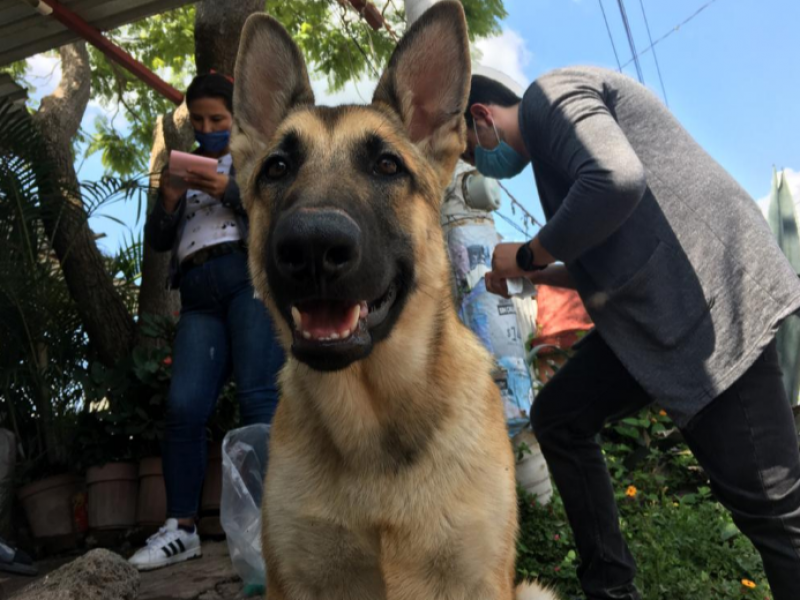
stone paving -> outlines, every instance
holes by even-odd
[[[203,541],[203,557],[159,570],[141,573],[140,586],[137,600],[244,600],[243,587],[232,566],[225,542]],[[36,563],[40,571],[37,578],[15,576],[0,572],[0,600],[10,600],[27,585],[76,558],[77,555],[44,560]],[[252,600],[263,600],[263,596],[257,595],[248,597]]]

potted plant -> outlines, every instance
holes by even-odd
[[[62,473],[38,476],[35,481],[22,486],[18,491],[17,495],[25,514],[32,533],[37,542],[51,552],[56,552],[76,547],[78,543],[79,532],[76,527],[73,508],[75,499],[83,490],[84,481],[73,473]]]
[[[82,457],[82,466],[87,469],[87,480],[89,495],[89,523],[92,530],[120,530],[139,525],[142,529],[152,531],[164,523],[166,516],[166,497],[159,449],[164,427],[165,401],[170,379],[170,349],[167,343],[141,343],[110,369],[97,362],[92,365],[83,384],[86,396],[95,410],[85,414],[77,454]],[[140,330],[144,338],[169,342],[174,337],[175,321],[172,317],[156,317],[144,315]]]
[[[110,179],[98,186],[74,185],[54,176],[59,171],[49,158],[42,138],[26,111],[14,110],[6,103],[0,107],[0,146],[4,149],[2,175],[0,179],[0,341],[0,395],[3,401],[3,425],[13,431],[24,456],[18,479],[22,484],[18,495],[34,536],[41,540],[60,539],[70,546],[76,539],[73,508],[75,495],[82,486],[82,479],[74,474],[73,456],[69,452],[77,416],[85,402],[80,384],[87,364],[93,357],[76,303],[69,291],[60,262],[52,246],[58,228],[70,220],[53,213],[54,205],[46,200],[63,193],[80,194],[93,209],[116,197],[118,192],[134,188]]]
[[[140,459],[138,473],[139,481],[139,487],[136,512],[136,524],[144,537],[154,534],[166,521],[167,510],[166,489],[163,473],[163,466],[161,457],[155,456],[150,456]]]

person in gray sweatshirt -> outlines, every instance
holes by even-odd
[[[531,164],[547,224],[526,244],[499,244],[486,280],[489,291],[508,296],[507,279],[524,276],[537,283],[576,288],[596,326],[575,348],[575,354],[535,398],[531,420],[573,528],[581,562],[578,575],[589,600],[632,600],[641,598],[634,585],[635,563],[620,532],[614,489],[596,436],[606,423],[637,411],[655,401],[669,413],[709,477],[716,496],[760,552],[775,600],[794,600],[800,596],[800,455],[792,412],[783,384],[774,337],[781,322],[800,308],[800,280],[777,245],[754,200],[694,140],[651,92],[625,75],[599,68],[577,67],[552,71],[531,84],[521,99],[496,80],[473,75],[466,117],[468,142],[463,158],[488,177],[511,178]]]

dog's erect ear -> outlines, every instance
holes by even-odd
[[[422,147],[429,158],[439,163],[450,163],[452,151],[458,156],[463,149],[464,114],[470,83],[470,62],[467,27],[463,9],[459,2],[448,0],[437,3],[422,15],[408,30],[396,49],[375,91],[373,102],[387,104],[400,115],[411,140]]]
[[[248,17],[243,30],[236,63],[234,79],[234,138],[243,134],[247,139],[234,140],[234,158],[239,153],[241,159],[246,160],[248,154],[265,145],[275,132],[278,126],[292,108],[301,105],[313,105],[314,99],[305,63],[300,50],[280,23],[262,12]]]

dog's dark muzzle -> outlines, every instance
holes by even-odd
[[[293,329],[293,354],[302,361],[319,370],[333,370],[341,368],[368,355],[376,338],[380,339],[391,326],[393,311],[401,294],[404,269],[398,268],[398,261],[388,249],[374,243],[378,236],[368,233],[376,229],[369,216],[361,215],[360,222],[340,208],[299,208],[282,216],[276,223],[272,233],[267,269],[272,295],[282,314]]]
[[[361,263],[362,258],[361,243],[361,230],[357,223],[343,211],[332,209],[304,209],[293,212],[280,220],[275,229],[273,251],[278,272],[286,281],[299,286],[311,285],[323,290],[356,271]]]

